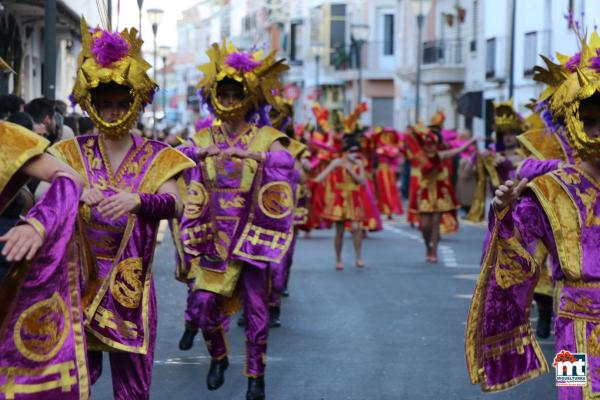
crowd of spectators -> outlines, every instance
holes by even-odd
[[[46,98],[36,98],[27,103],[19,96],[12,94],[2,94],[0,97],[0,120],[4,120],[18,124],[43,136],[53,143],[60,140],[74,137],[83,134],[93,133],[94,127],[90,118],[74,112],[69,114],[67,105],[64,101],[58,100],[54,101]]]
[[[19,96],[12,94],[0,94],[0,120],[6,120],[23,126],[47,138],[51,143],[81,135],[96,133],[92,120],[87,116],[74,112],[68,113],[68,104],[60,100],[50,100],[46,98],[36,98],[27,103]],[[177,137],[184,139],[188,136],[188,129],[172,127],[157,130],[157,139],[176,146],[182,142]],[[152,129],[139,122],[132,132],[147,138],[154,138]]]

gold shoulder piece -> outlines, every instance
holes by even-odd
[[[76,138],[72,138],[58,142],[49,148],[48,152],[58,159],[64,162],[73,168],[84,180],[86,184],[86,187],[89,187],[88,174],[84,163],[83,158],[79,144]]]
[[[152,161],[152,163],[140,186],[139,192],[146,193],[156,193],[159,188],[167,181],[173,178],[185,169],[193,167],[196,165],[192,160],[179,151],[170,147],[165,147],[160,151]]]
[[[258,152],[267,152],[272,144],[277,140],[281,140],[284,146],[288,147],[290,142],[289,138],[282,132],[272,127],[268,126],[264,126],[257,131],[257,136],[250,146],[250,150]]]
[[[534,129],[517,136],[517,138],[521,145],[528,155],[530,154],[539,160],[547,160],[558,159],[567,162],[568,160],[567,156],[557,136],[553,134],[546,133],[544,129]]]
[[[296,159],[300,159],[301,158],[303,154],[307,149],[306,145],[305,145],[299,141],[294,139],[290,139],[290,143],[287,148],[288,152]]]
[[[212,142],[211,132],[210,128],[205,128],[200,131],[196,132],[192,137],[191,139],[196,146],[201,147],[208,147]]]
[[[44,138],[18,125],[7,122],[0,122],[0,192],[3,199],[8,199],[5,204],[0,204],[0,210],[2,210],[7,206],[23,184],[27,181],[27,177],[17,173],[28,161],[44,152],[50,143]]]

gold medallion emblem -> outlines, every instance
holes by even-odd
[[[280,219],[284,218],[290,214],[293,206],[293,201],[292,190],[290,186],[287,182],[277,181],[268,184],[261,188],[259,195],[259,206],[263,213],[268,216],[275,219]]]
[[[32,361],[42,362],[50,360],[58,353],[65,341],[68,335],[70,326],[70,320],[66,305],[58,292],[54,292],[52,296],[48,299],[37,302],[21,313],[17,321],[14,329],[13,338],[16,346],[20,353]]]
[[[110,289],[111,293],[118,303],[124,307],[134,309],[139,306],[142,296],[142,289],[143,287],[141,279],[142,273],[142,258],[129,258],[122,261],[115,267],[117,271],[111,276]]]
[[[205,209],[208,203],[208,193],[204,186],[200,182],[196,181],[191,181],[187,190],[186,202],[184,212],[184,217],[192,219],[197,218],[201,216]]]

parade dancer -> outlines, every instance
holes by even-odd
[[[183,209],[175,179],[183,169],[195,166],[192,161],[176,150],[160,142],[146,139],[129,133],[144,106],[152,101],[156,85],[145,72],[151,67],[141,56],[142,41],[135,28],[126,29],[119,33],[97,28],[90,30],[83,18],[81,28],[83,43],[72,97],[89,115],[100,134],[87,135],[59,142],[50,149],[51,153],[71,166],[84,178],[87,191],[82,198],[85,202],[80,208],[81,234],[89,252],[83,262],[88,274],[83,301],[90,373],[92,384],[101,376],[103,352],[109,352],[114,399],[149,399],[156,332],[157,316],[155,289],[151,272],[159,220],[179,216]]]
[[[287,150],[294,157],[294,170],[292,176],[296,186],[296,190],[294,194],[294,236],[290,247],[280,263],[271,265],[271,292],[269,298],[269,326],[275,328],[281,326],[280,316],[281,312],[281,298],[288,295],[288,286],[299,227],[306,224],[308,217],[307,203],[309,197],[307,185],[307,173],[310,168],[307,159],[309,155],[307,146],[295,138],[293,111],[293,102],[276,95],[275,99],[279,107],[272,107],[270,115],[271,123],[273,127],[287,134],[290,140]],[[277,112],[282,109],[286,113]]]
[[[4,211],[16,194],[31,176],[50,183],[49,190],[14,227],[0,237],[3,244],[2,256],[12,265],[0,288],[0,382],[0,398],[14,398],[32,400],[65,399],[89,399],[89,376],[85,356],[84,334],[80,307],[80,271],[77,263],[80,246],[72,237],[76,227],[77,207],[84,181],[69,167],[44,152],[50,143],[45,139],[22,127],[8,122],[0,121],[0,211]],[[39,371],[57,371],[53,375]]]
[[[521,163],[525,158],[525,154],[519,146],[517,136],[524,132],[526,128],[525,121],[514,109],[512,101],[496,104],[494,120],[495,142],[492,149],[476,157],[475,166],[477,177],[477,185],[472,205],[466,219],[475,222],[483,222],[485,211],[485,202],[489,184],[494,192],[501,183],[509,179],[515,179],[516,173]]]
[[[600,77],[600,37],[594,32],[589,43],[580,35],[581,51],[570,58],[559,55],[557,64],[544,57],[546,68],[536,67],[535,80],[547,84],[542,96],[543,111],[554,133],[563,132],[575,154],[582,160],[579,164],[565,165],[532,181],[508,181],[497,190],[490,213],[490,240],[484,253],[481,271],[473,297],[467,323],[466,340],[466,354],[468,370],[472,383],[480,383],[484,391],[503,390],[547,372],[548,365],[532,332],[529,319],[531,297],[541,269],[534,256],[535,249],[542,244],[549,250],[552,262],[552,278],[560,289],[558,295],[558,313],[555,320],[556,352],[586,353],[588,383],[584,386],[562,386],[558,388],[560,399],[593,399],[599,391],[597,375],[600,364],[600,349],[596,309],[600,303],[598,284],[600,280],[598,249],[600,219],[596,214],[599,206],[600,154],[600,96],[596,83]]]
[[[377,168],[376,171],[376,182],[378,202],[381,213],[387,216],[389,220],[393,219],[393,215],[402,215],[404,211],[400,194],[397,184],[398,178],[398,170],[402,162],[401,143],[400,135],[394,130],[390,128],[376,128],[374,133],[376,145]]]
[[[185,152],[198,160],[199,166],[189,170],[184,175],[187,190],[185,211],[181,224],[181,236],[187,261],[195,278],[191,284],[186,313],[186,327],[201,330],[211,357],[211,362],[206,381],[209,390],[217,390],[224,382],[224,374],[228,366],[228,352],[223,323],[243,305],[246,322],[245,326],[247,355],[245,373],[249,377],[246,399],[265,399],[264,375],[265,371],[269,316],[268,304],[269,286],[269,265],[279,263],[288,251],[294,235],[292,223],[294,206],[292,178],[294,159],[285,149],[288,139],[286,135],[265,124],[264,118],[268,118],[264,109],[267,104],[275,104],[272,93],[281,87],[277,76],[288,68],[282,60],[276,61],[274,51],[264,58],[260,59],[260,52],[254,53],[239,51],[232,45],[224,43],[220,46],[215,44],[206,52],[210,61],[199,68],[205,74],[198,86],[203,100],[221,122],[221,126],[203,130],[196,136],[197,147],[182,148]]]
[[[449,166],[446,161],[463,151],[475,141],[475,138],[456,149],[446,150],[441,141],[440,136],[431,129],[420,126],[415,126],[415,134],[419,146],[416,157],[419,161],[420,180],[416,195],[416,199],[419,215],[419,221],[426,249],[426,262],[433,263],[438,263],[437,249],[440,236],[440,226],[443,222],[442,214],[450,214],[447,219],[455,219],[455,214],[460,205],[455,198],[450,176]]]
[[[335,223],[336,231],[334,242],[336,257],[336,270],[343,270],[344,266],[341,257],[345,224],[350,222],[355,254],[355,263],[357,268],[364,267],[362,256],[362,236],[361,227],[364,216],[364,212],[359,187],[365,183],[365,173],[364,164],[358,155],[360,148],[357,140],[349,136],[345,138],[344,151],[342,156],[332,161],[315,179],[318,184],[326,179],[325,194],[325,207],[321,217]]]

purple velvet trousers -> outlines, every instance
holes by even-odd
[[[246,350],[247,357],[246,362],[245,375],[249,377],[264,376],[265,368],[269,322],[268,297],[269,275],[268,269],[261,269],[244,263],[238,283],[240,287],[243,298],[245,318]],[[224,326],[229,318],[221,310],[221,295],[203,290],[192,290],[193,284],[191,282],[188,294],[188,302],[185,314],[186,327],[191,328],[201,329],[210,355],[213,360],[219,360],[228,355],[228,349]]]
[[[150,398],[150,390],[152,375],[152,369],[156,336],[157,316],[156,300],[154,282],[152,282],[150,288],[149,317],[149,336],[148,351],[146,355],[126,352],[113,352],[109,353],[114,397],[115,400],[145,400]],[[103,359],[103,353],[98,351],[88,351],[88,357],[90,376],[93,385],[102,374]]]

